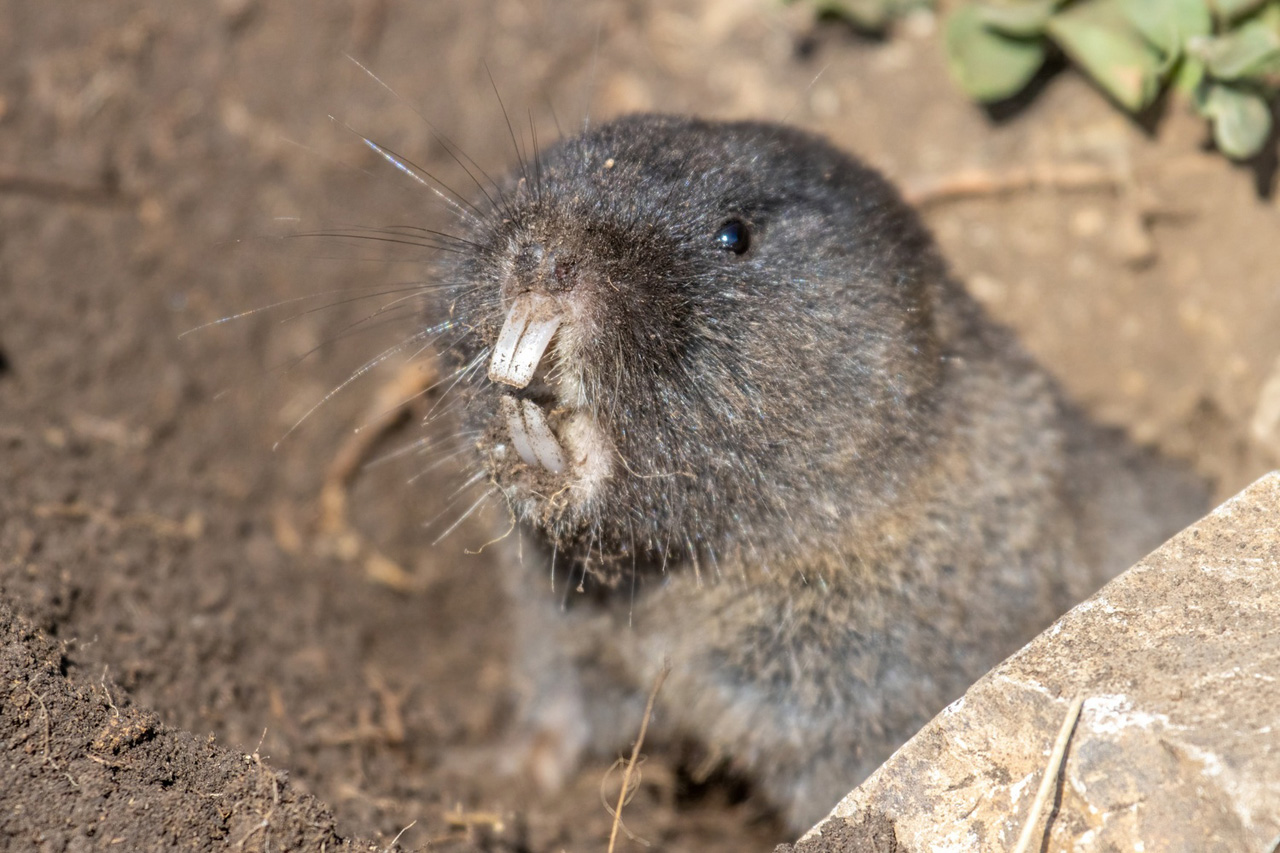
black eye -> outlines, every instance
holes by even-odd
[[[750,243],[748,228],[741,220],[731,220],[719,228],[715,236],[715,242],[721,248],[742,256],[748,249]]]

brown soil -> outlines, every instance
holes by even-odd
[[[490,172],[514,159],[489,73],[520,128],[532,117],[543,140],[582,119],[644,108],[790,120],[825,132],[916,192],[958,272],[1097,416],[1190,461],[1229,493],[1280,458],[1280,426],[1267,417],[1268,394],[1280,396],[1280,211],[1257,192],[1258,174],[1204,150],[1202,125],[1173,103],[1150,138],[1073,75],[1055,76],[1021,114],[997,123],[953,91],[928,19],[913,19],[892,41],[870,42],[767,0],[580,2],[220,1],[199,6],[147,0],[8,5],[0,36],[0,458],[0,793],[0,849],[386,849],[397,834],[404,849],[603,850],[611,821],[599,794],[608,764],[588,766],[560,796],[543,796],[481,771],[508,714],[502,606],[476,526],[433,545],[445,497],[420,454],[408,454],[360,473],[351,500],[361,539],[319,535],[315,506],[326,466],[366,414],[380,379],[362,378],[285,436],[300,415],[408,327],[376,325],[371,335],[344,333],[381,302],[314,299],[181,336],[196,325],[270,303],[357,286],[384,288],[422,276],[420,266],[268,240],[278,216],[346,225],[442,224],[441,203],[361,150],[345,124],[409,156],[453,186],[468,180],[433,137],[428,120]],[[730,780],[694,785],[671,757],[657,754],[625,814],[629,830],[661,850],[763,850],[784,839],[764,804]],[[939,196],[936,182],[981,169],[974,197]],[[357,55],[401,94],[394,97],[343,57]],[[383,449],[413,441],[404,428]]]

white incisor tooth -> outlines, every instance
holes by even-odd
[[[564,451],[551,428],[541,407],[529,400],[518,401],[504,394],[500,401],[500,411],[505,419],[512,446],[523,461],[530,466],[545,468],[553,473],[563,473],[566,467]]]
[[[490,380],[523,389],[529,384],[550,342],[561,322],[562,317],[555,300],[548,296],[525,292],[515,299],[507,314],[491,356],[488,373]]]
[[[542,466],[554,473],[562,473],[566,466],[564,454],[559,442],[549,424],[542,408],[530,400],[522,401],[524,421],[532,451]]]
[[[505,419],[512,446],[523,461],[530,466],[536,466],[540,464],[538,459],[534,452],[530,437],[525,427],[523,418],[521,414],[519,402],[512,398],[504,395],[500,400],[500,410]]]

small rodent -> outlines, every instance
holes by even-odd
[[[673,668],[659,696],[650,736],[695,741],[749,776],[796,830],[812,825],[922,724],[1053,619],[1200,513],[1207,495],[1198,481],[1080,416],[1006,330],[993,323],[952,277],[922,223],[881,176],[814,135],[778,124],[635,114],[550,146],[461,210],[452,250],[440,260],[431,321],[447,331],[441,348],[490,487],[505,499],[519,531],[505,539],[526,768],[554,786],[585,753],[624,749],[637,730],[650,686],[665,659]]]

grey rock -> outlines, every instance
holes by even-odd
[[[795,847],[796,851],[884,849],[910,851],[1012,850],[1025,823],[1072,697],[1085,699],[1061,769],[1055,793],[1041,817],[1032,851],[1275,851],[1280,835],[1280,471],[1265,476],[1104,587],[983,678],[923,728]],[[875,826],[879,842],[873,847],[853,839],[855,826]]]

